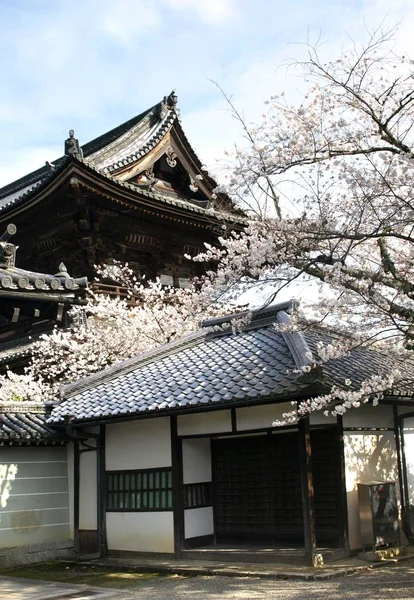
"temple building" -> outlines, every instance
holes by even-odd
[[[180,123],[177,96],[173,92],[156,105],[112,130],[81,146],[71,130],[64,146],[65,155],[39,169],[0,189],[0,226],[13,222],[17,227],[16,244],[21,246],[19,258],[22,268],[47,273],[55,273],[56,266],[63,262],[74,276],[94,277],[94,266],[115,259],[128,262],[138,273],[149,278],[162,277],[165,283],[184,287],[188,278],[200,273],[200,266],[183,257],[199,253],[204,247],[203,242],[213,243],[233,230],[242,228],[245,222],[242,213],[226,194],[213,192],[218,185],[208,174],[189,143]]]
[[[10,242],[10,238],[16,234],[17,230],[14,224],[9,224],[0,239],[0,371],[7,367],[18,368],[26,364],[31,344],[41,334],[51,330],[57,324],[68,325],[67,315],[70,306],[84,302],[84,293],[88,284],[87,277],[75,278],[70,276],[64,263],[60,264],[55,274],[46,274],[20,268],[16,265],[17,246]]]

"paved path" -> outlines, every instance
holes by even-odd
[[[370,571],[326,581],[285,581],[265,579],[215,576],[211,577],[203,576],[192,578],[173,577],[147,581],[137,590],[133,592],[97,589],[93,587],[94,595],[88,595],[85,586],[72,586],[37,582],[15,578],[0,578],[0,598],[6,600],[98,600],[98,598],[128,600],[261,600],[414,600],[414,559],[402,561],[396,566],[378,568]]]

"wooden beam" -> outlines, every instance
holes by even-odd
[[[184,539],[184,518],[183,495],[183,476],[182,453],[182,442],[177,433],[177,416],[173,415],[170,419],[171,445],[172,467],[172,493],[173,511],[174,533],[174,550],[175,558],[181,558]]]
[[[312,456],[309,418],[304,418],[299,420],[298,426],[299,440],[299,456],[301,483],[302,501],[305,549],[305,555],[313,566],[317,566],[318,562],[316,542],[315,508],[314,505],[314,490],[312,470]]]

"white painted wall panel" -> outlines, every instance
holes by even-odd
[[[135,551],[138,552],[159,552],[172,553],[174,549],[173,513],[169,511],[167,512],[136,512],[126,513],[110,512],[106,514],[108,546],[109,550]]]
[[[74,539],[74,444],[70,442],[67,446],[67,457],[68,479],[68,495],[69,517],[69,521],[70,539]]]
[[[343,427],[347,428],[354,427],[387,427],[394,428],[393,411],[392,406],[386,405],[382,405],[374,406],[365,404],[357,409],[352,409],[346,412],[343,417]]]
[[[282,419],[282,413],[292,410],[292,405],[289,401],[285,403],[246,407],[247,408],[240,408],[236,410],[237,430],[240,431],[252,429],[271,428],[275,420]]]
[[[372,481],[397,481],[398,476],[397,467],[397,456],[394,436],[393,432],[387,431],[385,432],[371,432],[349,433],[345,432],[344,437],[346,472],[346,482],[349,530],[350,546],[352,550],[361,548],[357,483],[368,483]]]
[[[171,466],[171,452],[170,421],[168,417],[164,417],[107,425],[106,430],[106,470],[115,470],[140,469],[166,467]]]
[[[201,438],[199,439],[184,439],[182,443],[183,447],[183,483],[185,484],[212,481],[211,458],[211,444],[209,438]]]
[[[69,508],[66,448],[64,446],[40,447],[2,447],[0,455],[0,548],[23,546],[29,544],[68,540],[70,536],[69,525]]]
[[[178,435],[189,435],[231,432],[231,414],[230,410],[221,410],[207,413],[200,413],[178,416]]]
[[[80,472],[79,495],[79,528],[82,530],[97,530],[97,451],[81,453],[80,458]]]
[[[213,507],[204,507],[202,508],[188,509],[184,511],[184,525],[185,539],[188,539],[201,536],[214,534]]]

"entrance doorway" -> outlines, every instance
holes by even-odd
[[[298,435],[297,431],[213,440],[214,517],[217,542],[260,543],[270,543],[276,546],[291,543],[298,545],[304,542]],[[315,498],[316,532],[318,544],[338,546],[340,537],[339,525],[340,497],[340,453],[336,426],[312,431],[311,436]]]

